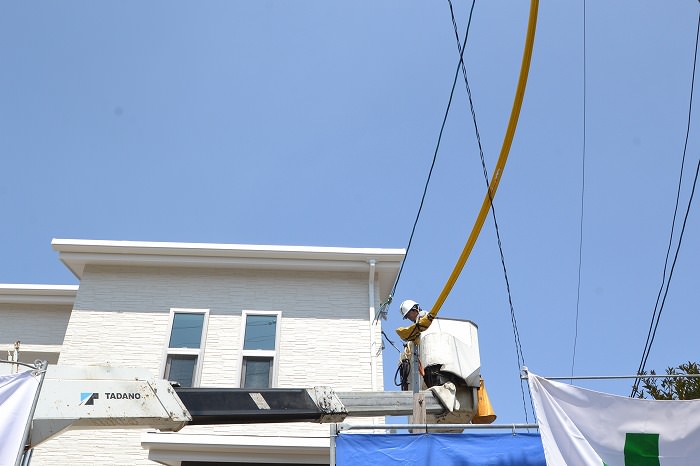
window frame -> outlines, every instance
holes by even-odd
[[[271,311],[243,310],[241,317],[241,328],[239,336],[239,345],[238,372],[238,384],[239,388],[244,388],[243,371],[243,362],[245,357],[272,358],[271,366],[270,383],[269,388],[276,388],[278,384],[279,355],[280,341],[280,334],[282,311]],[[276,316],[275,337],[274,350],[248,350],[244,349],[245,335],[248,316]]]
[[[200,387],[208,324],[210,309],[182,308],[171,308],[169,316],[168,330],[164,344],[163,356],[161,361],[160,374],[162,374],[163,378],[167,379],[165,372],[168,365],[168,358],[171,356],[196,356],[196,361],[192,381],[192,387]],[[203,320],[199,348],[169,347],[172,334],[175,314],[203,314]]]

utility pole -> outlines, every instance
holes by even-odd
[[[413,351],[412,352],[411,371],[412,379],[411,386],[413,394],[413,407],[412,424],[426,424],[426,412],[425,393],[420,392],[421,385],[420,362],[420,356],[419,337],[412,342]],[[412,433],[424,432],[424,430],[420,430],[412,429]]]

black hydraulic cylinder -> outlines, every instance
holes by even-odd
[[[285,422],[320,422],[323,414],[306,389],[263,389],[257,390],[233,388],[183,388],[177,387],[175,391],[189,412],[192,418],[191,425],[235,424]]]

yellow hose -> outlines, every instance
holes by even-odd
[[[457,280],[468,258],[479,235],[498,187],[509,153],[515,133],[524,96],[531,60],[537,20],[538,0],[531,0],[529,19],[519,78],[509,121],[500,153],[490,184],[490,193],[487,191],[480,211],[466,243],[453,270],[436,302],[429,312],[434,318],[438,313]],[[396,329],[398,335],[413,335],[418,332],[412,331],[410,327]]]

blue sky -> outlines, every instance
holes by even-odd
[[[268,244],[395,248],[406,247],[433,154],[458,59],[448,2],[402,1],[265,1],[3,2],[0,6],[0,141],[0,200],[3,210],[0,238],[0,283],[77,283],[49,245],[52,238]],[[541,1],[532,66],[518,129],[495,203],[525,364],[540,375],[567,375],[571,373],[574,335],[577,330],[576,375],[631,374],[639,364],[663,270],[683,150],[699,3],[694,1],[586,1],[586,164],[580,297],[576,322],[583,146],[583,2]],[[401,323],[397,303],[410,297],[430,309],[451,271],[481,206],[485,185],[464,86],[459,80],[425,205],[385,328],[390,337]],[[461,276],[440,314],[475,321],[479,326],[483,374],[500,422],[525,421],[509,306],[493,224],[489,219]],[[495,166],[512,103],[521,58],[529,1],[477,1],[465,57],[487,168]],[[696,205],[690,213],[684,239],[648,366],[659,370],[698,357],[698,264],[700,260],[700,218]],[[691,127],[680,209],[685,210],[699,150],[696,125]],[[627,395],[630,381],[586,383],[592,388]],[[385,357],[386,387],[391,388],[397,353],[387,344]],[[471,2],[454,1],[457,20],[462,38]]]

